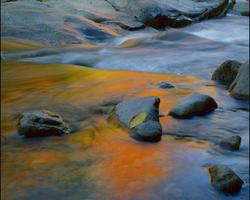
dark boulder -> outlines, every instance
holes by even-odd
[[[52,112],[44,110],[40,111],[38,111],[24,112],[21,116],[18,123],[18,134],[22,136],[29,137],[34,137],[53,136],[59,136],[61,135],[70,133],[70,130],[68,124],[64,122],[64,121],[61,116]]]
[[[162,134],[162,130],[161,125],[159,121],[159,109],[160,99],[157,97],[141,97],[143,98],[138,98],[122,102],[117,105],[111,114],[110,118],[118,122],[129,130],[133,138],[141,141],[154,142],[160,141]]]
[[[153,0],[155,1],[149,0],[132,1],[128,0],[108,0],[112,5],[117,10],[130,14],[140,21],[144,22],[148,26],[150,26],[159,29],[165,28],[166,26],[175,27],[182,27],[187,25],[195,21],[199,20],[206,19],[218,16],[224,13],[227,9],[229,5],[228,0],[188,0],[190,1],[184,0]]]
[[[249,60],[243,64],[240,69],[239,72],[236,77],[232,84],[230,86],[229,91],[231,95],[237,98],[242,99],[249,99]]]
[[[233,150],[239,150],[241,142],[241,137],[237,135],[236,136],[232,136],[228,138],[224,139],[221,141],[220,142],[220,146],[221,146],[228,149]]]
[[[216,109],[217,108],[217,104],[213,98],[207,95],[197,94],[192,94],[184,99],[172,109],[171,110],[168,114],[176,118],[191,118],[194,116],[200,115],[204,115]]]
[[[209,170],[211,181],[211,183],[217,190],[228,193],[235,193],[239,192],[241,188],[243,183],[244,183],[240,178],[233,170],[228,167],[224,165],[217,165],[210,167]]]
[[[214,72],[211,79],[215,81],[221,82],[221,83],[230,85],[235,79],[241,66],[241,63],[237,61],[232,60],[228,60],[224,62],[223,62]]]

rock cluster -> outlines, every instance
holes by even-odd
[[[149,0],[132,1],[128,0],[108,0],[116,9],[130,14],[140,21],[144,22],[147,25],[159,29],[163,28],[167,26],[174,27],[182,27],[188,25],[194,21],[211,18],[222,14],[226,11],[229,4],[228,0],[211,0],[209,1],[205,0],[201,1],[193,0],[185,1],[187,0],[153,0],[155,1]]]
[[[179,27],[187,25],[195,21],[215,17],[224,13],[228,5],[228,0],[205,0],[201,1],[193,0],[185,1],[187,0],[139,0],[141,1],[133,0],[74,0],[35,1],[25,0],[6,1],[2,1],[1,26],[1,36],[35,41],[43,44],[58,45],[81,43],[85,43],[100,42],[111,37],[116,36],[127,31],[134,31],[149,26],[159,29],[163,28],[167,26],[174,27]]]
[[[159,118],[159,112],[160,98],[152,96],[144,97],[132,99],[121,102],[116,105],[110,115],[109,119],[117,123],[129,131],[131,137],[137,140],[147,142],[157,142],[161,140],[162,133],[162,129]],[[61,116],[49,111],[43,110],[41,111],[24,112],[21,116],[18,125],[18,133],[23,136],[29,137],[58,136],[72,132],[71,131],[68,125]],[[190,118],[197,115],[204,115],[212,111],[217,108],[217,104],[213,98],[207,95],[198,94],[194,94],[187,97],[170,111],[169,115],[178,118]],[[243,182],[235,172],[225,165],[216,165],[209,168],[209,172],[211,179],[211,183],[217,190],[228,193],[235,193],[239,192],[242,186]],[[231,150],[239,150],[241,139],[239,136],[232,136],[221,141],[220,145]]]
[[[220,66],[216,69],[212,76],[212,80],[218,81],[229,85],[229,91],[231,95],[237,98],[242,99],[249,99],[249,60],[242,64],[238,63],[240,62],[234,61],[230,60],[226,61]]]

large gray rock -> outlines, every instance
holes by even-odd
[[[197,94],[192,94],[184,99],[172,109],[171,110],[168,114],[176,118],[191,118],[194,116],[199,115],[203,115],[208,113],[216,109],[217,108],[217,104],[213,98],[207,95]]]
[[[130,131],[133,138],[138,140],[152,142],[156,142],[160,140],[162,135],[162,130],[161,125],[159,121],[159,109],[160,99],[157,97],[141,97],[143,98],[138,98],[122,102],[117,105],[113,111],[110,118],[115,120],[125,127]]]
[[[230,85],[235,79],[241,66],[241,63],[237,61],[232,60],[228,60],[224,62],[214,71],[214,72],[211,79],[215,81],[217,81],[226,84]]]
[[[230,86],[229,91],[231,95],[237,98],[241,99],[245,99],[249,100],[249,60],[243,64],[240,69],[240,70],[232,84]]]
[[[217,190],[228,193],[235,193],[239,192],[241,188],[243,183],[244,183],[236,173],[228,167],[224,165],[216,165],[209,168],[209,171],[211,179],[211,183]]]
[[[47,45],[60,45],[76,43],[82,43],[86,44],[91,43],[99,43],[112,37],[127,33],[127,31],[132,31],[144,28],[146,24],[155,28],[162,28],[166,26],[179,27],[189,24],[194,21],[206,18],[210,18],[218,15],[224,11],[227,4],[227,0],[207,0],[203,1],[195,0],[157,0],[153,1],[149,0],[76,0],[59,0],[47,1],[25,0],[17,0],[13,1],[2,1],[1,10],[1,36],[5,38],[9,38],[30,40]]]
[[[221,146],[228,149],[233,150],[239,150],[241,142],[241,137],[237,135],[236,136],[232,136],[228,138],[226,138],[221,141],[220,142],[220,146]]]
[[[175,27],[179,27],[184,26],[189,24],[193,21],[210,18],[217,16],[223,13],[227,8],[228,4],[228,0],[177,0],[179,1],[173,0],[119,0],[106,0],[114,6],[117,10],[129,13],[137,19],[143,22],[147,25],[158,29],[163,28],[167,26]]]
[[[125,14],[117,12],[110,4],[103,0],[77,0],[73,1],[69,0],[61,0],[45,1],[17,0],[17,1],[2,3],[1,8],[1,37],[13,38],[30,40],[47,45],[60,45],[76,43],[92,43],[103,42],[103,40],[116,36],[123,32],[119,26],[115,24],[110,24],[100,23],[103,22],[113,20],[119,21],[120,25],[126,24],[127,29],[129,29],[130,25],[134,28],[141,25],[133,23],[135,20],[131,17]]]
[[[44,110],[40,111],[23,112],[21,116],[18,123],[18,134],[22,136],[29,137],[34,137],[53,136],[57,136],[70,133],[70,129],[67,123],[65,123],[61,116],[52,112]]]

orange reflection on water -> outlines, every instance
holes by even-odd
[[[168,169],[171,165],[171,154],[168,153],[166,144],[162,143],[151,144],[138,142],[129,137],[125,131],[114,127],[100,132],[99,132],[96,140],[96,144],[92,151],[93,156],[101,154],[103,157],[102,161],[94,165],[92,169],[97,172],[103,185],[111,199],[121,200],[132,199],[141,194],[153,190],[162,180],[167,180],[168,174]],[[166,164],[169,163],[169,166]]]
[[[17,52],[21,51],[28,50],[38,49],[43,47],[43,45],[39,44],[29,41],[20,40],[20,41],[5,39],[1,39],[1,51],[2,53],[9,52]]]
[[[92,159],[96,161],[90,165],[86,176],[94,179],[96,183],[101,183],[101,187],[105,189],[106,194],[116,200],[124,200],[131,199],[144,192],[153,190],[159,184],[170,176],[169,169],[173,166],[172,157],[176,150],[173,142],[163,137],[161,142],[154,144],[142,143],[135,141],[129,137],[127,132],[106,123],[105,116],[93,117],[86,119],[76,118],[75,114],[83,117],[86,113],[82,112],[82,107],[96,108],[106,101],[128,99],[140,96],[159,96],[161,100],[160,111],[166,114],[173,105],[184,96],[193,91],[178,88],[167,90],[160,89],[155,85],[162,80],[173,84],[186,83],[196,83],[197,79],[174,75],[119,71],[108,71],[92,69],[70,65],[57,65],[26,63],[7,62],[2,64],[1,95],[2,104],[1,123],[1,135],[6,137],[16,135],[17,116],[23,111],[43,108],[51,110],[63,115],[66,120],[70,120],[79,125],[79,130],[71,135],[53,139],[48,138],[33,145],[34,151],[22,143],[17,151],[13,151],[11,146],[8,146],[8,141],[13,142],[9,137],[5,145],[1,162],[3,175],[2,183],[6,185],[5,194],[10,194],[13,189],[18,186],[20,188],[32,185],[38,188],[41,183],[35,177],[42,177],[44,185],[54,181],[65,182],[66,186],[77,181],[86,181],[84,175],[84,169],[79,169],[78,165],[73,166],[75,174],[71,173],[71,168],[66,170],[68,174],[61,172],[50,172],[46,170],[56,167],[61,167],[67,164],[77,163]],[[42,147],[60,147],[58,151],[38,149],[38,144]],[[64,153],[64,145],[69,146],[72,152]],[[25,179],[24,184],[20,179]],[[161,121],[164,123],[165,118]]]

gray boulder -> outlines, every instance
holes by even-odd
[[[211,184],[219,191],[225,192],[228,193],[235,193],[239,192],[241,188],[243,183],[244,183],[236,173],[228,167],[224,165],[217,165],[210,167],[209,170],[211,180]]]
[[[120,124],[127,128],[130,132],[132,137],[137,140],[151,142],[155,142],[160,141],[162,134],[162,130],[161,125],[159,121],[159,109],[160,99],[157,97],[141,97],[143,98],[138,98],[122,102],[117,105],[111,114],[110,119],[114,119]]]
[[[81,43],[85,44],[102,42],[113,37],[118,35],[124,31],[116,24],[108,25],[100,23],[109,20],[119,20],[120,23],[125,22],[129,28],[131,23],[135,26],[133,23],[134,19],[125,14],[115,11],[110,4],[103,0],[62,0],[44,1],[16,0],[18,1],[7,2],[2,4],[1,15],[1,36],[7,38],[13,38],[29,40],[48,45],[59,45]],[[126,23],[128,20],[130,23]]]
[[[173,88],[175,87],[171,84],[167,82],[163,81],[161,81],[161,82],[157,84],[159,88],[164,89],[168,89]]]
[[[230,86],[229,91],[231,95],[237,98],[242,99],[249,99],[249,60],[243,64],[240,69],[239,72],[236,77],[232,84]]]
[[[21,116],[18,123],[18,134],[22,136],[29,137],[34,137],[53,136],[57,136],[70,133],[70,129],[67,123],[65,123],[61,116],[52,112],[44,110],[40,111],[23,112]]]
[[[58,46],[60,45],[80,43],[87,44],[95,44],[131,31],[142,29],[145,25],[160,29],[166,26],[178,27],[187,25],[194,21],[213,17],[219,15],[224,12],[229,0],[205,0],[201,1],[197,0],[153,0],[96,0],[63,0],[43,1],[19,0],[7,1],[2,1],[1,18],[1,36],[4,38],[31,40],[41,44]]]
[[[239,70],[241,66],[241,63],[237,61],[232,60],[228,60],[224,62],[214,71],[214,72],[211,79],[215,81],[217,81],[226,84],[230,85],[235,79]]]
[[[239,150],[241,142],[241,137],[237,135],[236,136],[232,136],[228,138],[224,139],[221,141],[220,142],[220,146],[221,146],[228,149],[233,150]]]
[[[194,116],[200,115],[204,115],[216,109],[217,108],[217,104],[213,98],[207,95],[197,94],[193,94],[187,97],[173,108],[168,114],[176,118],[191,118]]]
[[[111,3],[113,7],[120,11],[124,12],[129,13],[137,19],[143,22],[147,25],[159,29],[163,28],[167,26],[174,27],[181,27],[189,24],[193,21],[210,18],[217,16],[223,13],[227,9],[228,5],[228,0],[177,0],[179,1],[173,0],[133,0],[135,1],[127,0],[106,0]]]

